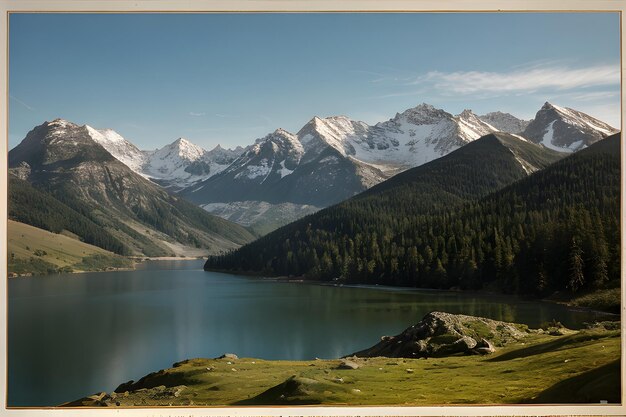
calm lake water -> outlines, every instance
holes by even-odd
[[[433,291],[336,287],[307,284],[281,283],[232,275],[202,271],[202,261],[165,261],[144,263],[135,271],[72,274],[9,280],[8,399],[9,406],[41,406],[56,405],[101,391],[110,392],[121,383],[170,366],[176,361],[197,357],[216,357],[229,351],[243,357],[271,359],[335,358],[375,345],[382,335],[394,335],[420,320],[427,313],[434,310],[483,316],[499,320],[522,322],[534,327],[553,318],[572,328],[579,328],[586,322],[603,318],[594,313],[569,310],[559,305],[525,301],[508,297]]]

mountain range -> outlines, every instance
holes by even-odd
[[[280,128],[244,148],[224,149],[219,145],[208,151],[183,138],[153,151],[141,150],[112,129],[97,129],[88,125],[80,126],[61,119],[45,124],[51,131],[50,135],[62,138],[79,130],[82,139],[73,146],[82,146],[88,138],[86,149],[93,153],[94,142],[134,173],[133,181],[140,177],[160,186],[154,190],[166,189],[172,199],[175,194],[210,212],[263,234],[298,218],[352,197],[408,169],[420,166],[443,156],[485,135],[496,132],[508,133],[553,150],[566,153],[582,149],[615,132],[614,128],[590,116],[575,110],[546,103],[531,121],[521,120],[507,113],[494,112],[479,116],[467,109],[456,116],[427,104],[421,104],[397,114],[389,120],[371,125],[342,116],[314,117],[295,134]],[[29,171],[20,162],[28,162],[31,149],[23,143],[11,151],[10,161],[13,173]],[[529,164],[526,168],[531,173],[537,168]]]
[[[421,104],[397,114],[389,120],[371,125],[342,116],[314,117],[295,134],[280,128],[244,148],[226,149],[219,146],[207,151],[183,138],[154,151],[143,151],[110,129],[99,130],[86,126],[90,136],[114,156],[138,174],[184,197],[208,211],[264,233],[298,218],[351,197],[407,169],[419,166],[444,155],[484,135],[495,132],[514,134],[559,152],[570,152],[584,148],[617,131],[607,124],[576,110],[545,103],[532,121],[521,120],[508,113],[494,112],[479,116],[467,109],[456,116],[427,104]]]
[[[352,198],[283,227],[231,253],[210,257],[204,269],[302,277],[306,279],[356,283],[440,288],[487,289],[544,296],[559,291],[591,290],[619,285],[620,273],[619,199],[620,191],[620,134],[615,134],[569,156],[510,134],[492,133],[427,164],[406,171]]]

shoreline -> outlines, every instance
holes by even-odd
[[[275,277],[265,276],[256,272],[238,272],[215,270],[204,270],[207,272],[213,272],[250,277],[256,277],[261,280],[271,282],[303,284],[316,285],[342,288],[365,289],[394,292],[409,292],[413,291],[422,292],[440,292],[462,294],[467,295],[496,296],[506,296],[518,299],[522,301],[537,302],[541,302],[559,305],[566,307],[572,311],[587,312],[613,317],[620,321],[621,314],[580,306],[572,305],[567,301],[551,299],[551,296],[542,298],[534,298],[520,295],[500,293],[488,290],[439,289],[399,286],[395,286],[371,284],[348,284],[338,283],[331,281],[305,280],[302,276],[298,277],[276,276]]]
[[[257,272],[238,272],[215,270],[203,270],[207,272],[212,272],[249,277],[255,277],[263,281],[272,282],[315,285],[342,288],[364,289],[393,292],[439,292],[469,295],[494,296],[507,296],[524,301],[549,303],[563,306],[573,311],[588,312],[621,319],[621,314],[580,306],[572,305],[568,301],[553,299],[551,297],[535,298],[518,295],[500,293],[488,290],[463,290],[455,288],[447,289],[440,289],[372,284],[345,284],[332,281],[307,280],[302,276],[295,277],[279,276],[272,277],[263,275]],[[133,267],[122,267],[118,268],[110,267],[103,270],[79,270],[68,272],[59,272],[48,274],[35,274],[31,273],[17,274],[8,272],[7,279],[45,277],[63,273],[72,274],[107,272],[130,271],[136,270],[136,266],[145,262],[174,261],[197,261],[204,260],[204,257],[181,257],[163,256],[161,257],[126,257],[133,262]]]
[[[145,257],[139,258],[137,263],[140,263],[150,261],[174,261],[178,260],[182,261],[195,260],[204,260],[205,256],[199,257],[187,257],[167,256],[163,256],[161,257]]]
[[[130,257],[123,257],[127,259],[132,263],[132,267],[106,267],[105,269],[85,270],[59,271],[51,273],[39,274],[30,272],[22,273],[18,273],[7,271],[7,278],[10,279],[28,278],[37,277],[49,277],[61,274],[79,274],[92,273],[107,272],[130,271],[136,270],[136,266],[145,262],[158,261],[183,261],[202,260],[205,258],[191,257],[142,257],[128,256]]]

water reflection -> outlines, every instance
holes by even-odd
[[[213,357],[231,351],[242,357],[256,357],[268,359],[291,359],[334,358],[371,346],[383,335],[396,334],[434,310],[490,317],[501,320],[524,322],[534,327],[553,318],[572,328],[581,327],[583,322],[601,318],[593,313],[572,311],[558,305],[532,302],[499,296],[431,291],[406,291],[281,283],[201,271],[202,261],[151,263],[135,271],[73,275],[13,280],[9,281],[9,404],[13,406],[28,405],[33,406],[54,405],[98,391],[111,391],[120,383],[169,366],[176,361],[196,357]]]

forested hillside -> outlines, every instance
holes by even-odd
[[[302,275],[306,278],[347,282],[441,288],[488,288],[521,293],[545,294],[566,288],[572,291],[605,286],[607,282],[619,279],[619,222],[620,136],[614,135],[527,177],[509,176],[510,185],[487,195],[489,172],[501,180],[510,175],[503,158],[494,153],[472,165],[466,150],[481,144],[482,139],[432,163],[408,172],[394,178],[395,185],[383,183],[362,195],[299,221],[227,255],[209,258],[205,268],[250,271],[271,275]],[[437,164],[445,163],[455,165],[454,173]],[[462,171],[459,160],[468,161],[467,171]],[[442,175],[432,175],[441,168]]]
[[[130,251],[125,245],[101,226],[97,224],[79,212],[63,203],[48,193],[39,190],[30,185],[27,181],[22,180],[10,174],[8,189],[8,213],[9,219],[31,225],[55,233],[59,233],[66,230],[80,236],[84,242],[123,255],[129,255]]]

